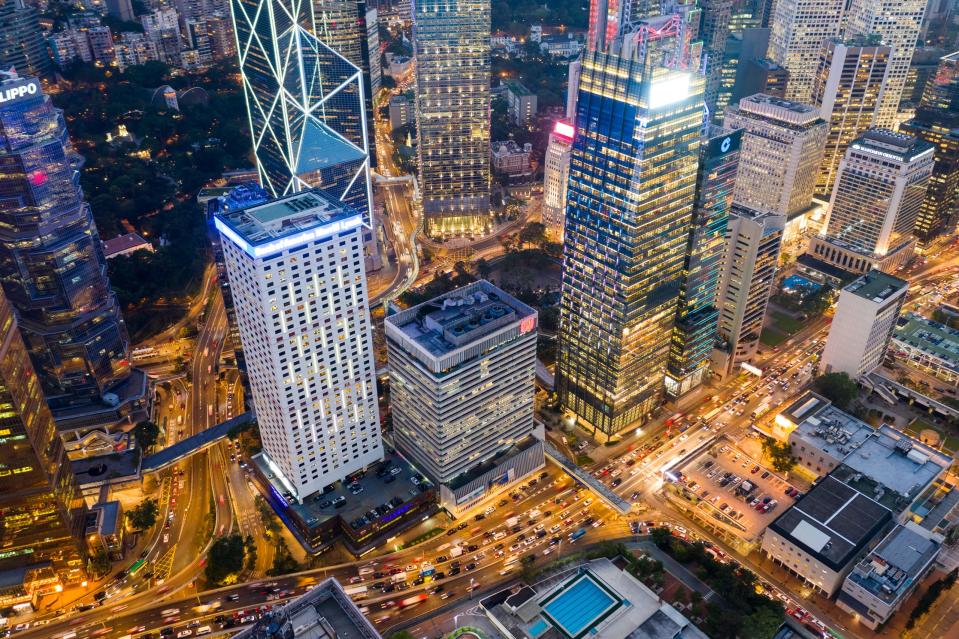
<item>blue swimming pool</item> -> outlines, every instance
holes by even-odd
[[[783,282],[783,287],[790,289],[804,289],[810,292],[818,291],[821,287],[821,285],[815,282],[809,280],[801,276],[794,274],[787,278]]]
[[[549,627],[548,623],[542,618],[538,618],[536,621],[527,628],[529,635],[535,639],[545,632]]]
[[[570,637],[576,637],[590,626],[595,624],[600,617],[608,610],[616,605],[616,600],[592,580],[584,576],[542,607],[543,609],[562,630]]]

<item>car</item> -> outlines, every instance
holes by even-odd
[[[761,476],[761,479],[767,479],[770,475],[771,473],[768,471],[764,471]]]
[[[759,472],[760,468],[760,466],[759,465],[755,465],[751,470],[751,474],[756,474]]]
[[[229,601],[234,601],[234,602],[239,600],[239,595],[237,594],[230,594],[225,597]]]
[[[728,510],[729,506],[728,504],[724,502],[720,507],[719,509],[724,512],[727,510]]]
[[[184,629],[177,632],[176,637],[177,639],[181,639],[187,637],[189,637],[193,635],[193,630],[189,629]]]

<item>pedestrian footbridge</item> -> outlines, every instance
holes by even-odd
[[[198,452],[208,448],[227,437],[228,433],[237,427],[253,422],[256,416],[253,411],[248,411],[180,441],[166,448],[143,459],[141,466],[141,475],[156,472],[168,468]]]

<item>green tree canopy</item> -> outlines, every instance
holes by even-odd
[[[783,613],[770,606],[764,606],[759,608],[752,613],[742,618],[740,629],[738,636],[742,639],[770,639],[773,637],[783,621]]]
[[[788,442],[779,442],[769,437],[763,437],[762,444],[763,453],[770,458],[774,470],[781,473],[787,473],[795,467],[797,460],[792,454],[791,448]]]
[[[134,530],[141,531],[145,530],[153,526],[156,522],[159,511],[158,504],[156,499],[146,499],[137,506],[126,512],[126,517],[130,525]]]
[[[243,537],[237,533],[228,536],[217,538],[212,544],[208,553],[205,575],[210,584],[220,584],[229,576],[238,573],[242,570],[244,563],[245,546]]]
[[[814,389],[834,403],[838,408],[843,409],[847,408],[858,395],[859,390],[855,381],[851,379],[847,373],[843,372],[834,372],[832,373],[827,373],[816,378],[813,383]]]
[[[155,445],[158,439],[160,431],[158,425],[151,421],[146,420],[137,423],[134,429],[134,433],[138,446],[144,451],[149,449]]]

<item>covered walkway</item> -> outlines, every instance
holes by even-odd
[[[206,449],[225,438],[235,427],[251,423],[255,418],[254,411],[248,411],[178,442],[158,452],[143,459],[141,466],[141,475],[162,470],[171,466],[196,453]]]

